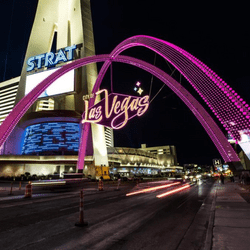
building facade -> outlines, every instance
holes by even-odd
[[[182,171],[184,167],[180,167],[176,161],[175,162],[176,156],[175,146],[167,146],[146,148],[146,144],[142,144],[142,148],[134,148],[120,147],[108,148],[108,153],[110,165],[110,172],[114,174],[120,174],[120,176],[128,177],[139,176],[148,176],[161,175],[170,176]],[[168,150],[172,147],[172,153]]]
[[[27,172],[38,175],[45,175],[57,173],[61,176],[66,172],[77,172],[77,160],[82,127],[81,121],[84,110],[84,104],[83,97],[90,95],[98,74],[96,64],[92,63],[84,67],[73,70],[62,76],[44,91],[23,117],[0,150],[0,176],[17,176]],[[0,124],[4,121],[15,105],[39,83],[62,66],[77,59],[95,55],[94,38],[91,11],[90,0],[39,0],[20,76],[4,82],[0,83]],[[91,123],[91,135],[88,140],[85,162],[83,169],[83,174],[95,176],[103,166],[110,167],[112,172],[119,172],[125,175],[138,174],[156,174],[162,170],[177,167],[177,160],[175,146],[170,146],[147,148],[145,144],[141,149],[115,148],[113,130],[107,127]]]
[[[151,153],[155,155],[157,155],[157,157],[159,164],[169,167],[176,166],[178,165],[177,158],[176,147],[173,145],[158,146],[152,147],[147,147],[147,145],[146,144],[142,144],[141,147],[141,149]]]
[[[13,157],[17,156],[24,172],[33,172],[40,167],[32,167],[27,160],[28,155],[39,165],[39,160],[33,157],[44,157],[40,162],[44,167],[44,161],[48,163],[46,172],[64,172],[68,165],[76,171],[75,163],[78,152],[80,135],[82,127],[80,123],[84,107],[83,96],[90,94],[97,77],[97,69],[96,64],[91,64],[84,67],[70,71],[52,84],[38,99],[31,107],[18,124],[1,149],[3,167],[13,168],[12,173],[19,172],[20,166],[14,167]],[[0,122],[3,122],[5,118],[19,101],[40,82],[63,65],[77,59],[94,55],[95,51],[91,12],[90,0],[39,0],[20,76],[4,82],[0,83]],[[113,142],[112,130],[104,130],[103,126],[91,124],[91,135],[88,141],[87,156],[90,160],[92,169],[102,164],[108,166],[107,145],[112,146]]]

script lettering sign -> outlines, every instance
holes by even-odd
[[[82,117],[82,123],[88,122],[103,125],[107,127],[110,127],[114,129],[121,129],[127,124],[128,120],[136,116],[141,116],[148,110],[149,104],[149,96],[147,95],[142,97],[125,95],[121,94],[114,93],[108,94],[108,90],[104,89],[95,93],[95,99],[102,93],[104,93],[104,98],[99,102],[91,107],[89,107],[89,100],[84,100],[85,104],[85,111]]]

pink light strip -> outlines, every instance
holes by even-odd
[[[125,196],[130,196],[138,194],[143,193],[149,192],[161,189],[173,186],[179,184],[180,184],[180,182],[176,182],[176,183],[169,184],[155,187],[143,189],[141,190],[125,194],[127,195]]]
[[[140,36],[135,36],[127,39],[118,45],[111,54],[112,58],[114,58],[123,51],[134,46],[144,46],[156,52],[167,60],[177,69],[181,72],[208,105],[209,107],[227,131],[229,131],[236,140],[241,140],[239,131],[241,130],[250,128],[250,109],[248,104],[227,84],[216,74],[203,63],[193,56],[184,50],[172,44],[162,40],[147,36]],[[108,64],[104,64],[103,69],[105,71]]]
[[[120,62],[127,63],[134,62],[130,65],[135,65],[140,68],[151,73],[162,81],[180,97],[183,101],[190,109],[201,123],[219,151],[225,161],[238,161],[239,159],[237,155],[225,137],[211,117],[206,111],[192,95],[176,81],[167,74],[154,66],[138,59],[133,58],[129,58],[125,56],[119,56],[114,60]]]
[[[64,66],[39,84],[15,106],[11,113],[5,119],[1,126],[0,135],[0,146],[2,145],[23,115],[43,91],[58,78],[70,70],[95,62],[105,61],[97,80],[93,88],[92,93],[97,92],[104,75],[113,59],[115,62],[118,54],[127,49],[136,46],[144,46],[154,51],[166,59],[182,73],[204,100],[216,115],[219,120],[225,127],[236,139],[240,139],[239,134],[239,130],[250,128],[249,122],[250,116],[250,107],[236,92],[204,64],[197,59],[180,48],[172,44],[152,37],[144,36],[136,36],[126,40],[117,46],[110,55],[102,55],[84,58],[72,62]],[[193,98],[196,102],[195,106],[190,100],[191,94],[187,99],[184,95],[184,88],[179,88],[171,87],[175,91],[179,90],[179,95],[182,100],[186,100],[186,103],[201,122],[221,154],[224,160],[228,162],[233,161],[239,161],[238,157],[232,149],[231,145],[225,141],[225,137],[213,120],[204,110],[198,102]],[[81,139],[81,143],[79,151],[78,168],[82,169],[84,165],[84,161],[87,138],[90,124],[84,124]],[[220,94],[222,93],[219,98],[220,101],[213,100],[213,94],[217,87]],[[212,87],[211,83],[215,85],[215,89],[203,92],[206,88],[200,87],[206,84]],[[190,67],[190,61],[197,68]],[[93,105],[93,97],[88,104]],[[156,74],[160,79],[159,72],[159,68]],[[130,58],[129,64],[134,60]]]
[[[124,62],[129,63],[136,66],[142,65],[144,62],[144,69],[150,72],[166,83],[169,83],[168,86],[172,86],[171,89],[176,93],[178,91],[178,95],[182,100],[186,100],[186,103],[203,125],[206,130],[215,144],[222,156],[225,161],[239,161],[237,156],[223,134],[213,120],[207,113],[203,112],[199,112],[200,109],[204,110],[202,106],[181,86],[173,86],[173,79],[166,74],[166,73],[155,67],[142,61],[131,58],[124,59],[124,57],[118,57],[113,61],[119,61]],[[43,91],[58,78],[62,75],[71,70],[94,62],[106,61],[104,64],[108,65],[107,60],[109,60],[109,55],[100,55],[91,57],[80,59],[69,64],[65,65],[60,69],[51,75],[37,86],[16,105],[12,111],[4,121],[1,126],[0,135],[0,145],[2,145],[23,115],[34,102]],[[84,124],[80,142],[78,164],[78,169],[83,169],[86,147],[87,139],[90,127],[89,123]],[[98,85],[97,82],[94,86],[93,92],[100,87]],[[90,100],[90,105],[93,105],[94,100],[92,97]],[[194,112],[196,106],[198,112]],[[209,125],[213,121],[213,126]],[[166,77],[171,80],[165,80]],[[221,134],[220,137],[216,135]],[[207,124],[207,120],[210,122]],[[228,157],[224,156],[228,154]],[[199,116],[204,118],[199,118]],[[194,105],[194,101],[196,104]]]
[[[190,185],[188,184],[184,185],[183,187],[172,190],[162,194],[156,196],[157,198],[161,198],[169,195],[175,193],[179,192],[186,189],[190,187]]]

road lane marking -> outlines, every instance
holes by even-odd
[[[107,200],[116,199],[120,197],[121,196],[117,196],[115,197],[109,197],[105,199]]]
[[[75,206],[74,206],[61,209],[58,211],[63,211],[71,209],[76,208],[78,207],[79,209],[79,205]],[[96,203],[94,202],[88,202],[90,203],[85,203],[84,206]]]
[[[25,199],[24,196],[22,196],[18,197],[19,201],[15,202],[15,204],[2,204],[1,203],[0,208],[5,208],[17,206],[33,204],[34,203],[40,203],[49,201],[53,201],[61,199],[70,198],[76,198],[75,194],[68,194],[70,195],[58,196],[45,196],[43,198],[39,199],[32,199],[28,201],[22,201],[22,199]],[[43,196],[43,195],[38,194],[40,195],[38,196]],[[37,196],[39,195],[35,195]]]
[[[191,197],[196,196],[196,193],[190,195],[186,198],[185,198],[184,202],[183,202],[176,208],[178,209],[179,208],[185,203],[189,200],[191,199],[189,198],[193,198]]]
[[[61,209],[58,211],[63,211],[68,210],[73,208],[77,208],[78,207],[79,209],[79,205],[75,206],[74,206],[66,208]]]
[[[90,203],[86,203],[83,205],[88,205],[96,203],[94,202],[88,202]]]

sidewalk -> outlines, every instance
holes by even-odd
[[[212,223],[212,230],[211,234],[212,236],[211,249],[216,250],[246,250],[250,249],[250,204],[246,201],[250,196],[249,190],[247,190],[239,184],[238,179],[234,183],[226,180],[224,185],[217,181],[214,186],[211,192],[215,193],[214,194],[214,198],[212,206],[212,215],[209,223]],[[241,193],[245,198],[246,196],[246,200],[242,198]]]

